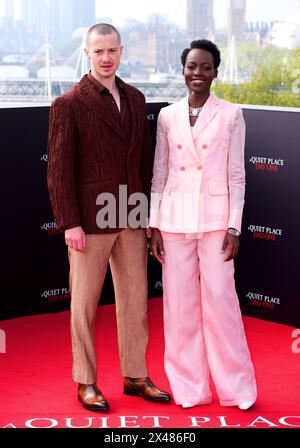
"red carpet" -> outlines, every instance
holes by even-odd
[[[258,401],[250,411],[240,411],[237,407],[229,408],[220,407],[215,394],[213,404],[184,410],[174,404],[160,404],[150,403],[140,398],[124,396],[122,392],[122,378],[120,374],[116,338],[116,326],[113,306],[109,305],[99,308],[96,334],[99,375],[98,384],[111,406],[111,411],[106,414],[92,413],[83,409],[76,398],[76,385],[70,380],[71,360],[69,325],[69,312],[29,317],[0,322],[0,328],[6,332],[6,354],[0,354],[0,427],[50,427],[65,428],[70,426],[100,428],[140,427],[145,428],[161,427],[178,428],[195,428],[196,423],[202,428],[236,427],[241,428],[279,428],[300,427],[300,354],[293,353],[291,346],[294,340],[291,335],[294,328],[247,317],[243,318],[256,372],[258,385]],[[170,390],[163,368],[162,299],[151,299],[149,303],[149,322],[150,338],[148,354],[149,373],[154,382],[160,387]]]

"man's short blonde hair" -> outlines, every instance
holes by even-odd
[[[119,32],[113,25],[105,23],[101,23],[94,25],[87,31],[86,38],[86,45],[88,48],[90,40],[92,34],[94,33],[98,35],[103,35],[116,34],[119,41],[121,44],[121,37]]]

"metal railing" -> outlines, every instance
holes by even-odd
[[[47,101],[51,102],[53,99],[70,90],[75,83],[73,80],[56,81],[52,81],[51,88],[51,95],[48,95],[47,84],[44,80],[30,79],[24,80],[0,80],[0,102],[43,102]],[[185,96],[187,92],[185,84],[182,82],[162,82],[158,83],[142,82],[131,80],[127,80],[128,83],[136,87],[143,92],[147,99],[151,101],[175,101]]]

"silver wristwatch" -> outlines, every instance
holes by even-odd
[[[235,236],[238,236],[242,233],[240,232],[236,229],[232,228],[228,228],[227,231],[229,233]]]

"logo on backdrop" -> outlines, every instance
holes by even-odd
[[[254,292],[247,292],[246,297],[250,302],[252,306],[267,308],[273,310],[278,309],[280,306],[280,298],[274,297],[267,295]]]
[[[284,159],[280,159],[272,158],[257,156],[253,156],[249,158],[249,163],[254,165],[255,169],[261,171],[274,172],[278,172],[283,169],[286,165],[286,163]]]
[[[258,415],[252,415],[248,414],[248,421],[246,418],[241,422],[235,417],[231,416],[216,416],[182,415],[181,421],[181,428],[193,428],[192,432],[169,433],[164,431],[149,433],[148,438],[150,443],[158,442],[175,443],[175,445],[186,442],[191,444],[196,441],[200,445],[200,432],[194,429],[199,428],[211,427],[215,428],[234,427],[264,428],[279,427],[284,428],[291,427],[300,428],[300,419],[299,415],[277,416],[272,417],[272,421],[268,418]],[[32,417],[28,418],[22,422],[21,427],[28,428],[41,428],[48,429],[56,427],[61,428],[99,428],[103,429],[116,428],[165,428],[174,427],[173,421],[178,422],[178,418],[174,420],[174,416],[166,416],[148,415],[133,416],[115,415],[117,416],[89,417],[67,417],[58,419],[51,417]],[[138,436],[130,433],[117,434],[112,431],[102,433],[102,441],[116,445],[117,443],[135,446]],[[17,428],[21,425],[11,420],[4,425],[0,422],[1,428]]]
[[[47,163],[48,161],[48,155],[47,154],[43,154],[40,159],[41,162],[43,162]]]
[[[279,228],[275,228],[271,227],[256,225],[252,224],[248,226],[248,231],[251,232],[253,238],[258,239],[262,239],[270,241],[278,241],[283,234],[283,230]]]
[[[43,223],[41,226],[41,231],[46,232],[47,232],[48,235],[52,235],[60,233],[57,229],[56,223],[54,222],[50,222],[46,223]]]
[[[147,117],[148,121],[154,121],[155,119],[155,114],[147,114]]]
[[[47,301],[47,303],[61,302],[63,301],[70,300],[70,289],[68,288],[57,288],[59,289],[46,290],[41,293],[41,297],[42,299]]]

